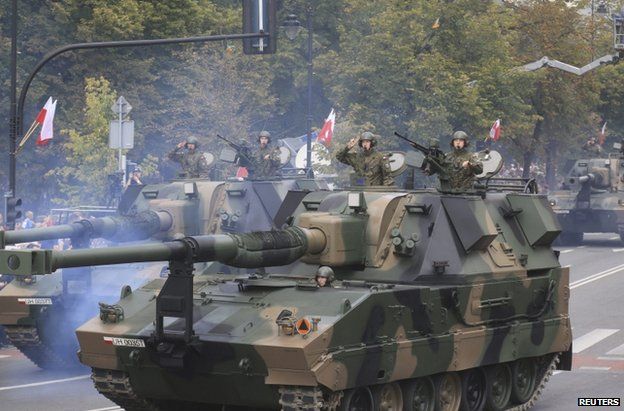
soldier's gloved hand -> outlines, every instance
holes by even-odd
[[[462,167],[465,168],[469,168],[469,161],[465,161],[462,163]]]
[[[347,147],[350,149],[354,147],[358,142],[359,141],[359,137],[355,137],[351,139],[350,140],[347,144]]]
[[[264,160],[269,160],[270,156],[270,154],[269,156],[268,154],[264,156]]]
[[[177,146],[177,148],[181,148],[185,147],[185,146],[187,142],[185,141],[180,142]]]

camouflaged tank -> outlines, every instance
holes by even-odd
[[[562,227],[562,233],[557,241],[563,245],[577,245],[582,242],[584,233],[617,233],[624,242],[624,159],[621,153],[611,153],[602,158],[571,160],[561,189],[553,192],[549,195],[549,201]]]
[[[93,239],[106,239],[113,242],[146,240],[161,241],[192,235],[274,229],[273,219],[289,190],[295,198],[312,189],[327,188],[322,182],[293,178],[267,181],[233,181],[181,180],[163,184],[132,186],[124,193],[117,215],[36,229],[0,232],[0,244],[2,248],[11,244],[70,238],[73,248],[85,248],[90,246]],[[79,347],[74,337],[75,328],[98,313],[98,302],[102,302],[100,310],[111,310],[110,305],[126,293],[126,286],[136,287],[152,279],[166,276],[166,263],[139,263],[123,266],[84,267],[63,270],[46,277],[19,277],[0,291],[0,325],[4,326],[10,342],[41,368],[61,368],[80,365],[75,353]],[[233,271],[218,264],[205,264],[203,270]],[[101,247],[111,244],[99,241]]]
[[[551,244],[561,230],[545,196],[508,192],[488,192],[477,195],[447,195],[432,191],[381,191],[369,187],[363,191],[312,192],[297,200],[287,199],[281,210],[294,209],[285,229],[262,232],[189,237],[161,244],[57,252],[40,250],[0,252],[0,269],[16,274],[46,275],[61,267],[148,261],[168,261],[170,276],[154,280],[128,294],[115,305],[115,311],[90,320],[77,329],[80,362],[92,368],[92,378],[98,391],[127,410],[209,409],[356,410],[450,410],[465,409],[524,410],[533,405],[553,370],[571,368],[572,333],[569,315],[569,269],[561,266]],[[216,261],[235,267],[265,267],[264,273],[236,277],[201,273],[201,262]],[[317,272],[326,276],[333,271],[329,287],[318,287],[314,280]],[[301,274],[273,273],[272,267],[286,264]]]

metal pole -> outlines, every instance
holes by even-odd
[[[307,168],[306,173],[309,178],[313,178],[314,174],[312,164],[311,128],[312,126],[312,87],[313,65],[313,47],[312,18],[312,8],[311,4],[308,4],[306,12],[307,16],[307,29],[308,33],[307,42],[307,60],[308,76],[307,80],[308,86],[307,117],[306,163]]]
[[[592,0],[591,3],[591,54],[591,61],[595,60],[594,59],[594,43],[595,31],[594,10],[594,0]]]
[[[270,33],[249,33],[245,34],[236,34],[192,37],[163,39],[141,40],[117,41],[69,44],[53,50],[46,54],[37,64],[26,80],[20,92],[15,115],[11,114],[11,122],[16,124],[15,135],[11,130],[10,171],[9,187],[12,197],[15,192],[15,148],[17,137],[22,134],[23,126],[23,113],[26,96],[30,85],[35,76],[44,65],[55,57],[65,52],[74,50],[87,49],[116,48],[173,44],[197,43],[230,40],[238,40],[256,38],[265,38],[270,36]],[[17,14],[17,0],[13,0],[15,25],[15,34],[17,31],[16,24]],[[15,47],[15,57],[12,61],[16,61],[17,52]],[[16,33],[13,37],[13,41],[16,42]]]
[[[123,137],[123,128],[122,124],[123,120],[123,116],[122,109],[123,111],[123,106],[121,102],[121,99],[119,99],[119,130],[120,142],[120,146],[118,150],[119,170],[123,172],[124,168],[122,162],[122,157]],[[124,180],[123,182],[124,177],[123,173],[121,177],[122,179],[122,187],[125,182]]]
[[[10,198],[15,197],[16,191],[16,143],[18,136],[18,128],[21,118],[17,116],[17,20],[18,16],[17,5],[17,0],[12,0],[12,6],[11,29],[11,45],[10,68],[11,75],[10,92],[10,113],[9,136],[10,143],[9,148],[9,184],[8,191],[5,195],[5,203]],[[7,221],[7,228],[11,230],[15,228],[14,221]]]

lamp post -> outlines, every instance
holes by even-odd
[[[312,7],[309,3],[306,7],[307,50],[307,128],[306,151],[306,174],[309,179],[314,177],[312,165],[312,147],[311,143],[312,113],[312,89],[313,67],[313,40],[312,17]],[[292,14],[287,17],[283,25],[285,33],[289,40],[293,41],[298,35],[301,29],[301,24],[297,19],[296,15]]]

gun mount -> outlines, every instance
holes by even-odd
[[[435,388],[434,381],[446,381],[453,404],[465,402],[461,387],[476,378],[483,382],[470,397],[486,401],[489,375],[512,375],[498,409],[532,403],[554,368],[571,368],[571,327],[568,313],[569,271],[561,267],[550,245],[560,230],[544,196],[512,192],[487,191],[484,195],[447,195],[430,190],[384,191],[372,188],[363,190],[309,192],[290,210],[286,228],[246,234],[233,233],[193,236],[160,244],[133,245],[93,250],[8,250],[0,251],[0,265],[16,274],[46,274],[59,267],[144,261],[168,261],[170,274],[124,294],[116,304],[101,306],[101,312],[76,330],[80,346],[79,359],[93,370],[94,385],[102,394],[126,408],[193,406],[202,409],[226,405],[259,408],[298,408],[301,400],[317,409],[353,409],[355,398],[364,401],[364,409],[376,409],[382,395],[389,395],[392,409],[403,409],[402,399],[420,384]],[[202,261],[216,260],[236,266],[264,268],[261,272],[236,277],[201,272]],[[313,279],[321,270],[330,272],[330,286],[320,287]],[[424,400],[428,410],[443,403],[434,390]],[[277,264],[292,264],[287,272],[275,270]],[[526,369],[521,380],[512,376]],[[253,395],[239,395],[241,389]]]
[[[585,232],[613,232],[619,234],[624,242],[624,160],[620,153],[612,153],[599,158],[571,160],[568,165],[566,174],[561,189],[551,192],[549,196],[550,203],[562,226],[563,231],[558,242],[564,244],[580,244]]]

